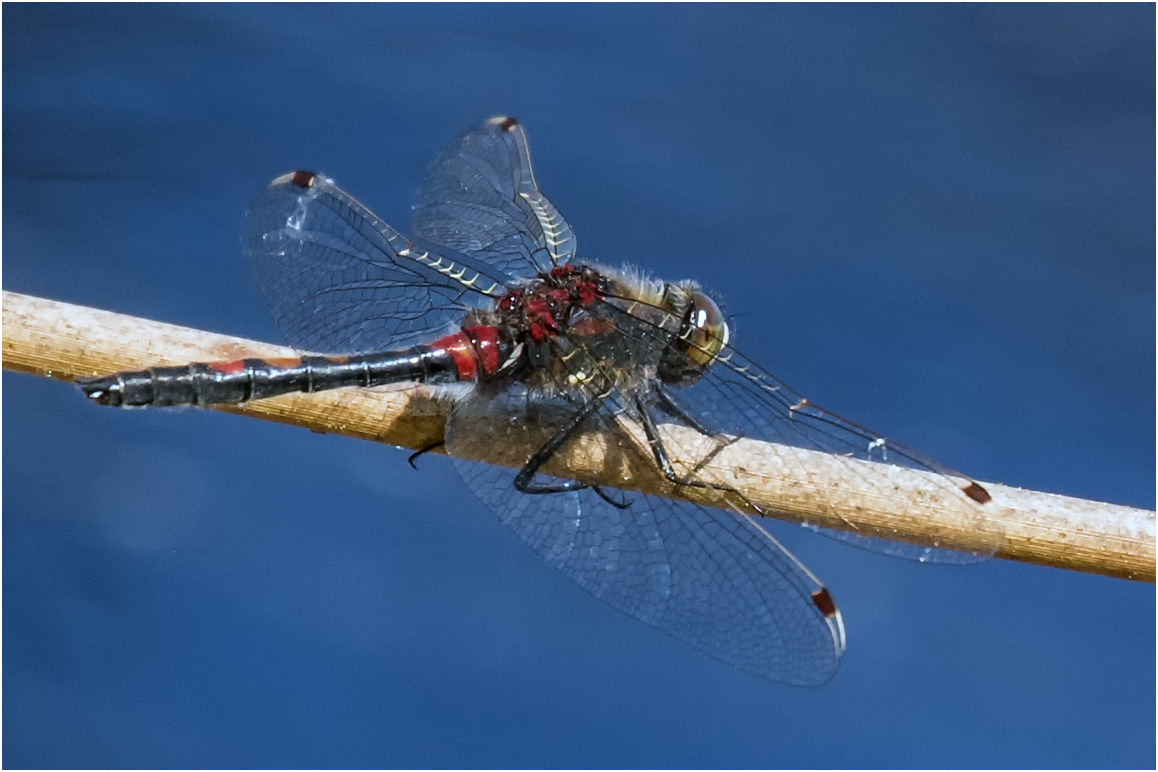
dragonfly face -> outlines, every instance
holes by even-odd
[[[715,301],[692,285],[670,285],[665,297],[678,297],[682,302],[683,311],[679,331],[665,350],[658,375],[663,382],[676,386],[691,384],[700,379],[728,343],[730,336],[730,330],[721,311]],[[673,308],[678,309],[682,303],[675,302]]]

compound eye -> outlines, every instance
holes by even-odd
[[[709,296],[695,291],[691,296],[688,309],[680,336],[686,344],[685,356],[695,366],[701,369],[706,369],[711,365],[729,338],[729,328],[717,304]]]

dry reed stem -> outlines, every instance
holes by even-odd
[[[888,534],[911,543],[968,546],[975,537],[950,498],[961,494],[936,476],[897,467],[885,467],[894,478],[882,486],[881,465],[874,464],[873,485],[857,466],[869,463],[745,438],[736,442],[714,458],[704,473],[740,491],[749,501],[783,519],[869,534]],[[3,294],[3,368],[62,380],[123,370],[252,356],[294,356],[291,349],[13,293]],[[1154,583],[1155,579],[1155,514],[1151,511],[984,483],[991,496],[985,520],[1005,532],[997,557]],[[238,406],[221,406],[223,411],[415,449],[427,447],[441,440],[451,403],[421,385],[373,390],[348,390],[289,395]],[[572,443],[546,468],[556,475],[663,496],[695,499],[704,492],[670,485],[646,465],[608,456],[609,443],[591,434]],[[487,447],[462,448],[459,452],[497,465],[518,466],[526,449],[490,442]],[[664,425],[673,445],[697,441],[687,429]]]

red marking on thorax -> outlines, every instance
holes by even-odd
[[[513,290],[499,302],[499,310],[517,316],[511,322],[520,327],[536,343],[541,344],[551,337],[560,333],[575,311],[590,305],[604,296],[599,283],[599,276],[594,270],[567,264],[553,267],[537,284]]]
[[[570,333],[578,337],[592,337],[608,334],[614,332],[614,327],[609,320],[598,318],[586,317],[571,325],[570,329]]]
[[[584,306],[592,304],[596,300],[602,297],[602,293],[591,283],[582,283],[576,287],[579,298],[580,305]]]

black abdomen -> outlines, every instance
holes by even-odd
[[[286,359],[250,358],[225,362],[199,363],[175,367],[156,367],[140,371],[125,371],[102,377],[80,378],[76,382],[88,398],[102,405],[122,407],[235,404],[296,392],[311,392],[354,386],[368,387],[406,381],[444,382],[456,380],[453,359],[446,352],[420,346],[406,351],[346,357],[309,356]]]

